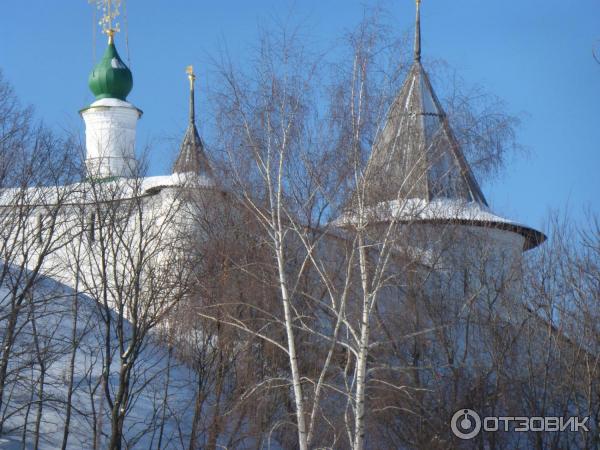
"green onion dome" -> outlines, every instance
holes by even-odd
[[[100,61],[95,67],[89,76],[88,85],[95,96],[97,100],[108,98],[115,98],[125,101],[133,86],[133,80],[131,71],[120,58],[112,39],[109,39],[108,46],[104,55]]]

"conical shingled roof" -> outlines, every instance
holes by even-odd
[[[190,122],[181,145],[179,153],[173,168],[173,173],[192,173],[212,179],[212,171],[204,150],[204,147],[194,122]]]
[[[367,169],[368,182],[372,185],[372,201],[377,202],[401,199],[416,198],[428,201],[445,198],[478,203],[487,206],[486,200],[465,159],[448,123],[447,117],[432,87],[428,76],[418,59],[415,60],[402,87],[390,108],[386,122],[374,145]]]

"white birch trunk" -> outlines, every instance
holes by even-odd
[[[363,236],[359,236],[359,261],[361,276],[361,281],[363,292],[363,299],[359,348],[357,360],[354,415],[355,413],[355,422],[353,450],[362,450],[364,447],[365,429],[365,404],[367,361],[369,342],[369,336],[370,330],[369,325],[371,296],[369,292],[366,253],[362,237]]]
[[[301,450],[308,450],[307,439],[307,433],[305,420],[303,396],[298,366],[298,362],[295,345],[294,331],[292,325],[292,317],[286,279],[285,270],[284,259],[281,246],[280,233],[277,233],[276,243],[276,249],[279,277],[282,299],[284,310],[284,317],[286,332],[287,343],[294,395],[297,421],[299,446]]]

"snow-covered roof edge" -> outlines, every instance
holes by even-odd
[[[412,198],[381,202],[372,207],[367,207],[364,212],[371,224],[395,220],[401,223],[449,223],[485,227],[490,227],[514,232],[524,236],[524,250],[535,248],[547,239],[545,234],[535,229],[496,214],[487,207],[478,202],[467,202],[455,199],[436,199],[429,201],[418,198]],[[346,212],[332,223],[336,226],[343,227],[356,223],[357,215],[353,212]]]

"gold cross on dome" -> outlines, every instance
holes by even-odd
[[[120,14],[120,9],[122,0],[88,0],[88,3],[95,3],[96,7],[101,14],[98,24],[102,27],[102,32],[109,36],[109,40],[111,40],[115,33],[120,31],[119,23],[115,20]]]

